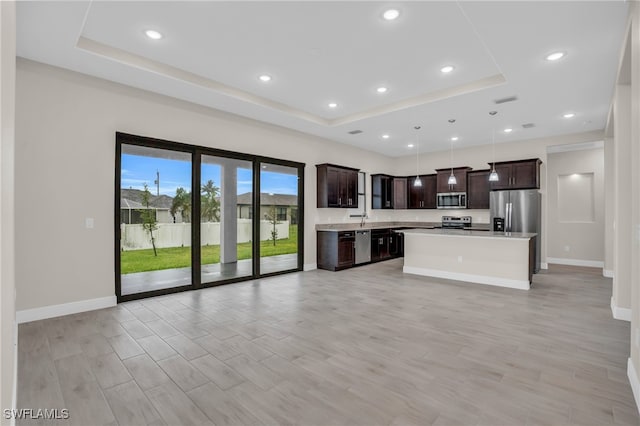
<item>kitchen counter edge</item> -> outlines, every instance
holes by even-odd
[[[366,223],[362,227],[357,223],[322,224],[316,224],[316,231],[333,232],[367,230],[393,228],[434,229],[441,227],[441,222],[406,222],[398,221],[396,222],[378,222]],[[469,230],[473,231],[486,232],[490,230],[489,224],[478,224],[472,226]]]
[[[507,232],[480,231],[452,229],[435,229],[413,228],[411,229],[407,229],[400,231],[406,234],[415,234],[440,236],[463,237],[475,237],[497,239],[530,239],[538,235],[535,233]]]

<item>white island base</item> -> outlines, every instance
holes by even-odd
[[[520,289],[529,290],[535,261],[535,234],[527,233],[500,233],[477,231],[433,229],[409,229],[404,231],[404,273]]]

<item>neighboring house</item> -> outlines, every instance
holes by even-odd
[[[276,209],[276,217],[278,221],[288,221],[292,224],[297,224],[298,210],[298,197],[295,195],[267,193],[261,193],[260,200],[260,218],[264,219],[270,212],[274,205]],[[237,207],[238,213],[238,218],[249,219],[253,218],[252,201],[252,192],[242,194],[238,195]]]
[[[289,221],[290,224],[297,224],[298,211],[297,206],[297,195],[261,193],[261,199],[260,218],[265,219],[270,214],[272,206],[275,206],[276,212],[276,217],[278,221]],[[135,189],[125,189],[121,189],[120,223],[129,224],[138,224],[142,223],[140,210],[144,210],[146,208],[141,204],[143,191]],[[181,214],[177,213],[175,219],[171,216],[170,211],[174,198],[166,195],[151,195],[150,200],[150,207],[156,211],[156,219],[158,223],[183,223]],[[238,195],[238,202],[237,206],[238,218],[245,219],[249,219],[253,218],[252,202],[252,194],[251,192]]]
[[[143,190],[131,189],[123,189],[121,191],[120,218],[120,223],[131,224],[138,224],[142,223],[140,210],[147,209],[141,204]],[[151,195],[149,208],[156,210],[156,219],[158,223],[182,223],[182,216],[178,213],[175,219],[171,216],[170,211],[173,200],[171,196],[163,195],[158,196]]]

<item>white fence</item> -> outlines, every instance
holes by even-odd
[[[158,229],[154,231],[155,244],[157,248],[191,246],[191,223],[157,223]],[[121,249],[125,251],[129,250],[148,249],[152,248],[150,237],[141,224],[121,224]],[[201,239],[202,245],[220,245],[220,222],[215,222],[201,223]],[[252,221],[248,219],[237,219],[237,243],[248,242],[252,240]],[[260,241],[272,239],[271,233],[274,225],[268,221],[260,220]],[[289,238],[289,221],[283,221],[276,224],[277,239],[284,239]]]

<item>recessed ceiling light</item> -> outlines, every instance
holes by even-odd
[[[443,67],[442,67],[440,71],[443,73],[449,73],[453,71],[454,69],[454,67],[450,65],[448,65]]]
[[[413,148],[414,146],[414,144],[408,144],[407,147],[409,148]]]
[[[575,113],[567,113],[563,115],[563,117],[568,119],[571,118],[575,117]]]
[[[513,129],[511,128],[505,128],[504,131],[505,133],[509,133],[513,131]]]
[[[260,81],[264,82],[268,82],[272,80],[272,77],[270,75],[264,74],[258,77]]]
[[[383,14],[383,18],[386,20],[394,20],[398,18],[400,13],[397,9],[388,9],[390,10],[386,10]]]
[[[375,90],[379,93],[383,93],[387,92],[388,89],[385,87],[379,87]]]
[[[328,106],[330,108],[336,108],[338,106],[337,103],[333,102],[331,103],[329,103]]]
[[[451,136],[451,141],[457,141],[459,138],[456,136],[452,137]]]
[[[560,59],[564,57],[566,53],[562,52],[553,52],[545,57],[546,60],[549,61],[555,61]]]
[[[381,137],[384,139],[389,139],[390,137],[390,135],[388,134],[383,134]]]
[[[149,38],[154,40],[158,40],[163,38],[163,35],[159,32],[158,31],[149,29],[145,31],[145,35]]]

